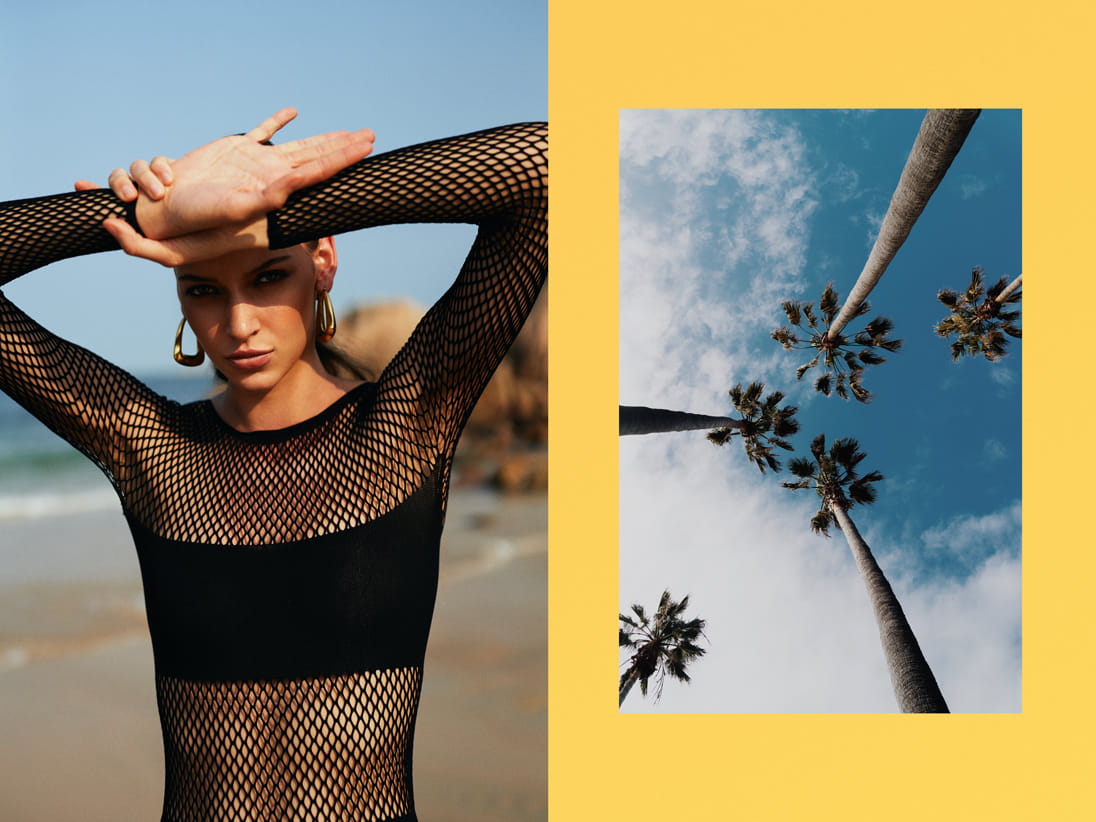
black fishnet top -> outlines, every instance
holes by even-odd
[[[438,550],[453,450],[472,406],[522,325],[546,275],[546,125],[521,124],[423,144],[366,159],[322,185],[298,193],[267,219],[272,248],[382,223],[475,222],[480,230],[456,281],[426,316],[377,382],[360,385],[316,417],[283,430],[240,433],[222,421],[208,401],[182,405],[164,399],[118,368],[41,328],[0,294],[0,387],[101,467],[117,489],[138,550],[152,639],[166,762],[163,820],[413,820],[411,750],[425,648],[437,586]],[[100,222],[125,210],[108,189],[0,204],[0,284],[56,259],[117,247]]]

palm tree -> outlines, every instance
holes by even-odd
[[[1022,298],[1021,286],[1022,274],[1010,283],[1005,276],[987,290],[983,284],[981,267],[975,267],[972,272],[971,283],[963,294],[947,289],[939,291],[938,300],[950,309],[951,313],[935,326],[937,336],[946,338],[954,333],[958,338],[951,343],[952,360],[957,361],[965,354],[976,356],[982,353],[991,363],[1005,356],[1008,342],[1004,335],[1020,339],[1023,331],[1015,324],[1022,312],[1003,310],[1004,306],[1019,302]]]
[[[709,429],[708,439],[716,445],[724,445],[736,435],[741,437],[747,456],[764,473],[766,465],[775,472],[780,470],[780,462],[773,454],[773,446],[792,451],[792,447],[785,438],[799,431],[796,406],[780,406],[785,394],[776,390],[763,398],[764,382],[754,382],[743,388],[740,382],[729,390],[732,403],[740,418],[712,416],[637,406],[620,406],[620,436],[700,429]]]
[[[837,313],[838,297],[832,283],[828,283],[818,302],[821,319],[815,312],[813,302],[786,301],[781,303],[791,327],[785,326],[773,331],[771,336],[787,349],[812,349],[817,352],[811,361],[797,368],[797,380],[801,380],[807,371],[821,363],[826,372],[815,380],[814,388],[828,397],[833,392],[845,400],[850,394],[861,403],[869,403],[873,395],[862,385],[864,366],[881,364],[887,360],[876,352],[880,349],[890,352],[900,350],[903,341],[899,339],[892,340],[887,337],[893,328],[893,322],[884,316],[876,317],[850,340],[842,334],[833,332],[821,324],[822,319],[829,327]],[[858,317],[870,312],[870,304],[865,300],[859,304],[854,316]]]
[[[828,335],[838,335],[849,321],[859,315],[857,311],[881,277],[903,243],[956,156],[980,113],[980,109],[940,109],[927,111],[906,162],[878,235],[864,267],[840,311],[830,323]]]
[[[739,427],[743,421],[730,417],[706,415],[640,406],[623,406],[619,407],[619,432],[620,436],[698,430],[709,430],[722,427]]]
[[[824,433],[813,439],[810,449],[815,459],[795,458],[789,464],[789,472],[800,478],[798,482],[787,482],[782,485],[790,489],[814,488],[821,499],[820,508],[810,521],[813,532],[829,537],[829,525],[836,525],[844,534],[868,591],[899,708],[903,712],[948,713],[947,705],[894,592],[848,513],[855,504],[871,504],[876,498],[874,483],[884,479],[877,470],[860,477],[856,469],[866,455],[854,438],[837,439],[827,452]]]
[[[667,589],[662,595],[653,618],[648,617],[642,605],[634,603],[631,607],[636,619],[624,614],[619,615],[619,647],[634,649],[619,683],[619,707],[635,683],[639,682],[643,696],[647,696],[648,680],[657,675],[655,700],[660,699],[665,678],[667,674],[680,681],[689,682],[688,665],[706,653],[697,643],[702,635],[706,622],[702,619],[685,620],[682,615],[688,604],[688,594],[679,603],[672,600],[670,593]]]

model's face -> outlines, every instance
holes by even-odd
[[[276,385],[294,369],[318,364],[314,341],[314,310],[316,289],[329,289],[334,272],[334,249],[329,240],[321,240],[314,252],[302,245],[280,250],[257,249],[238,252],[206,262],[176,268],[177,289],[184,316],[216,368],[225,375],[231,387],[251,391],[267,391]]]

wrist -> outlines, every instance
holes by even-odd
[[[171,236],[163,220],[164,208],[162,203],[153,200],[143,193],[139,193],[137,200],[127,204],[127,212],[126,219],[137,232],[148,238],[159,240],[166,239]]]

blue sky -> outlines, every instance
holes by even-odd
[[[810,375],[797,384],[794,369],[810,356],[783,350],[768,334],[784,322],[781,299],[815,300],[830,280],[843,299],[864,265],[924,111],[637,111],[621,115],[621,402],[719,414],[731,411],[727,390],[733,383],[762,380],[800,408],[801,433],[792,441],[801,455],[816,434],[857,438],[868,455],[862,468],[885,473],[876,505],[854,509],[853,516],[894,586],[954,711],[1012,711],[1020,709],[1021,341],[1013,341],[1009,356],[997,363],[968,359],[956,364],[931,328],[946,313],[935,297],[940,288],[963,289],[974,266],[983,266],[989,281],[1021,274],[1021,117],[1019,111],[985,111],[909,238],[870,297],[873,312],[892,318],[905,347],[866,373],[865,384],[876,396],[870,406],[813,393]],[[639,600],[653,607],[666,586],[678,597],[689,592],[696,614],[709,620],[710,654],[697,664],[691,686],[668,684],[657,707],[630,696],[625,709],[676,711],[893,711],[894,704],[866,596],[839,530],[828,540],[810,533],[807,520],[818,505],[814,492],[782,490],[779,477],[761,476],[735,441],[717,450],[700,433],[621,438],[621,608]]]
[[[103,182],[112,168],[158,154],[176,156],[216,137],[249,129],[278,108],[292,104],[301,114],[282,134],[282,141],[340,128],[372,127],[377,133],[376,151],[510,122],[547,119],[546,3],[478,0],[456,4],[435,0],[411,3],[243,1],[176,4],[117,1],[46,0],[8,7],[0,33],[0,94],[7,124],[0,135],[0,199],[12,199],[67,191],[78,177]],[[50,329],[139,374],[179,370],[169,357],[179,313],[169,273],[153,264],[108,254],[59,263],[6,286],[7,295]],[[454,276],[473,236],[470,227],[382,228],[345,236],[340,243],[340,275],[332,294],[338,311],[364,300],[405,294],[427,305],[439,296]]]

